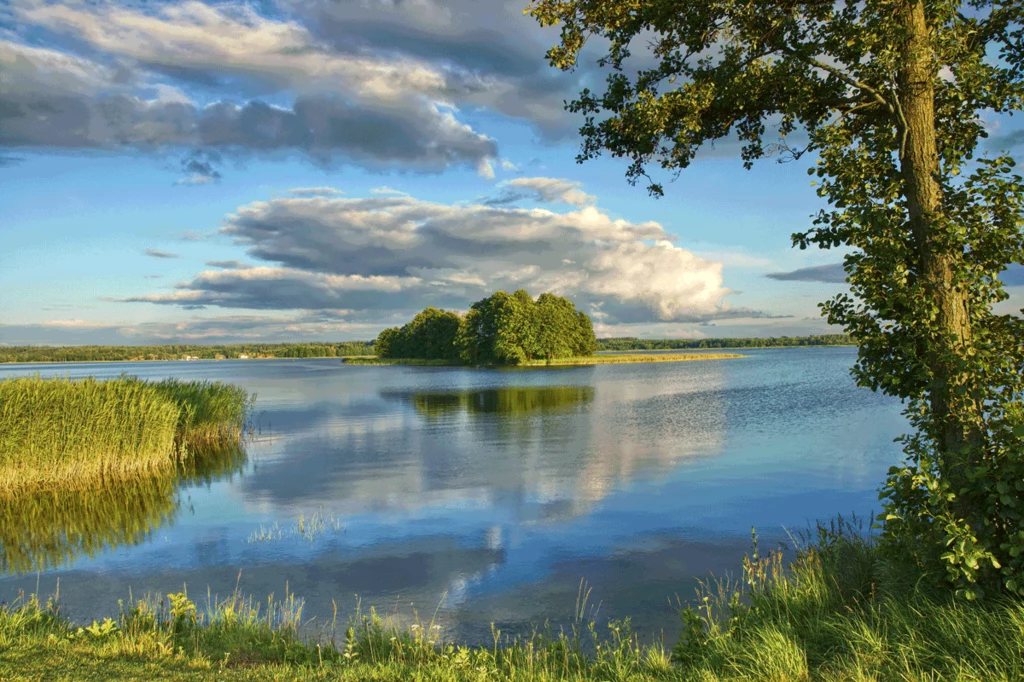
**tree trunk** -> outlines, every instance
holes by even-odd
[[[919,278],[936,311],[936,334],[922,339],[925,353],[921,359],[931,372],[930,405],[936,425],[936,435],[943,455],[942,471],[957,492],[965,484],[963,466],[978,457],[983,440],[981,407],[972,398],[970,379],[959,361],[972,343],[972,327],[966,291],[954,285],[953,274],[965,257],[962,247],[943,244],[942,235],[945,228],[934,110],[934,81],[936,68],[923,1],[907,0],[900,9],[899,18],[906,32],[901,55],[901,67],[897,77],[898,98],[902,113],[900,129],[903,142],[900,161]],[[969,520],[973,510],[961,508]]]

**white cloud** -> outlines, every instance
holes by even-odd
[[[302,197],[325,196],[337,196],[346,194],[342,191],[331,187],[311,187],[307,188],[295,188],[286,191],[289,195]]]
[[[0,138],[10,147],[74,150],[82,148],[157,151],[176,146],[245,154],[300,150],[317,163],[329,165],[339,159],[377,169],[398,166],[423,171],[436,171],[465,163],[489,174],[489,159],[497,158],[496,142],[458,121],[446,101],[446,75],[434,67],[401,57],[372,57],[332,52],[296,22],[267,19],[244,5],[208,5],[197,2],[161,6],[150,12],[107,2],[58,4],[21,0],[15,4],[15,15],[25,25],[69,34],[88,45],[90,58],[22,44],[0,36],[0,98],[9,106],[0,121]],[[209,172],[189,172],[179,184],[202,184],[220,177],[210,166]],[[260,99],[270,96],[291,101],[288,105],[270,104]],[[173,82],[192,84],[192,97]]]
[[[524,190],[531,193],[537,201],[552,202],[560,202],[575,206],[583,206],[596,202],[596,197],[585,193],[579,189],[582,183],[562,179],[543,177],[534,177],[530,178],[518,178],[502,182],[500,186],[512,188],[516,190]]]
[[[235,238],[252,259],[273,265],[202,272],[172,292],[133,297],[131,301],[186,306],[263,309],[305,309],[348,308],[358,319],[370,319],[380,311],[413,311],[428,305],[461,309],[495,290],[525,288],[535,295],[547,291],[570,297],[584,310],[595,311],[605,323],[681,322],[762,315],[756,311],[730,309],[725,300],[731,291],[722,285],[722,266],[675,245],[659,223],[616,220],[591,205],[569,212],[427,202],[407,196],[388,195],[358,198],[324,197],[283,197],[242,206],[226,218],[222,233]]]

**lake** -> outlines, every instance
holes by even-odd
[[[61,603],[77,621],[115,614],[119,598],[187,589],[202,604],[209,592],[227,596],[235,587],[258,598],[289,592],[304,600],[303,617],[330,620],[336,602],[340,620],[361,608],[437,620],[451,639],[489,643],[492,623],[504,632],[528,632],[533,625],[571,623],[582,582],[590,592],[585,614],[600,621],[629,617],[645,639],[676,633],[675,600],[692,598],[698,580],[737,572],[755,526],[762,546],[791,545],[789,534],[837,514],[869,516],[878,510],[877,488],[901,452],[893,440],[907,428],[898,401],[856,387],[848,373],[857,353],[850,347],[742,350],[745,359],[519,370],[344,365],[336,359],[0,366],[0,378],[21,375],[212,379],[234,383],[258,394],[247,450],[173,487],[161,483],[97,492],[78,500],[37,499],[34,507],[0,507],[0,538],[6,558],[0,600],[12,601],[20,590],[52,593],[59,582]]]

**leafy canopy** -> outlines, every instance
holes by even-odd
[[[843,247],[850,290],[821,305],[830,323],[842,325],[860,347],[854,375],[860,384],[902,398],[915,432],[904,440],[907,461],[892,469],[883,491],[885,538],[893,552],[917,562],[928,574],[944,576],[967,598],[995,588],[1024,594],[1024,410],[1021,403],[1024,363],[1024,328],[1018,316],[993,314],[993,305],[1008,298],[999,276],[1009,263],[1024,263],[1024,185],[1007,153],[978,156],[986,119],[1020,110],[1024,94],[1024,4],[1017,0],[867,0],[862,2],[823,0],[535,0],[527,10],[543,25],[561,25],[561,41],[547,53],[552,66],[574,69],[587,40],[596,37],[605,51],[597,63],[608,71],[604,93],[583,90],[566,108],[583,115],[581,163],[605,151],[630,161],[626,175],[631,184],[645,178],[652,195],[661,195],[664,187],[647,174],[653,165],[674,174],[689,166],[701,146],[736,136],[745,166],[771,154],[783,161],[808,160],[818,193],[830,205],[813,217],[812,228],[792,236],[795,246]]]
[[[592,355],[598,347],[590,318],[567,299],[548,293],[541,294],[536,301],[523,289],[511,294],[501,291],[474,303],[464,319],[454,312],[427,308],[402,327],[382,330],[375,343],[377,355],[382,358],[423,359],[439,359],[470,364],[500,364],[513,365],[531,361]]]

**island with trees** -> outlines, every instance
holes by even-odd
[[[543,293],[535,299],[524,289],[511,294],[501,291],[474,303],[465,315],[429,307],[419,313],[408,324],[383,330],[374,343],[376,358],[347,358],[346,364],[509,365],[609,364],[616,363],[716,359],[742,356],[723,354],[649,355],[594,356],[599,347],[590,317],[567,299],[550,293]]]

